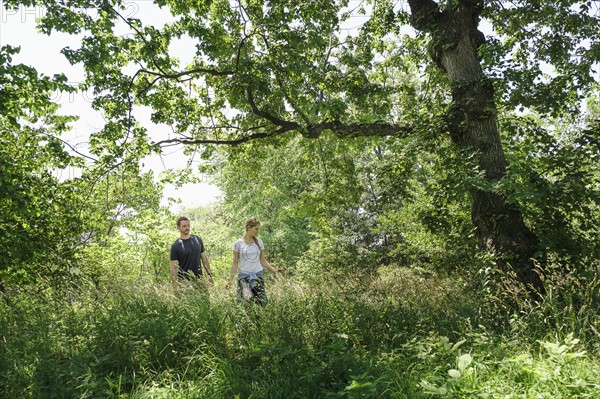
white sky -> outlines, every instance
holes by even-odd
[[[18,10],[6,12],[0,0],[0,45],[21,46],[21,52],[13,58],[13,63],[21,63],[35,67],[39,72],[49,76],[63,72],[71,84],[76,85],[83,80],[83,68],[79,65],[71,66],[60,52],[63,47],[79,48],[79,37],[58,33],[48,36],[38,33],[36,29],[36,19],[44,15],[44,9],[37,7],[22,7]],[[74,94],[66,94],[56,93],[55,101],[61,103],[62,114],[77,115],[81,118],[74,126],[68,137],[63,137],[73,146],[85,152],[89,135],[100,130],[105,122],[101,114],[90,107],[91,93],[82,92]],[[169,185],[165,188],[162,204],[169,205],[168,197],[179,200],[187,207],[205,204],[218,200],[220,193],[217,187],[210,183],[210,176],[200,176],[199,184],[186,184],[179,188]],[[167,148],[163,156],[154,156],[144,160],[145,169],[154,171],[156,175],[168,169],[182,169],[190,161],[190,157],[183,154],[183,148]],[[147,23],[152,22],[159,26],[166,16],[151,0],[126,0],[124,16],[136,16]],[[160,133],[164,136],[164,129],[170,132],[170,127],[153,125],[148,121],[143,124],[152,132]],[[135,113],[139,121],[148,120],[148,114],[138,109]],[[187,46],[182,42],[178,50],[184,55]],[[191,158],[192,168],[195,171],[199,161]],[[172,211],[178,211],[182,205],[171,204]],[[184,65],[188,61],[183,59]]]

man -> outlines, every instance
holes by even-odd
[[[181,236],[172,244],[170,252],[170,269],[173,283],[179,278],[202,278],[203,272],[200,263],[202,263],[208,277],[208,281],[213,284],[212,274],[209,261],[202,241],[200,237],[196,235],[191,235],[191,227],[190,218],[183,216],[178,218],[176,224]]]

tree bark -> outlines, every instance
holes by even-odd
[[[431,58],[447,73],[451,84],[453,104],[448,116],[450,137],[461,148],[472,150],[477,154],[479,170],[488,182],[494,182],[505,176],[508,164],[501,143],[497,117],[497,108],[494,101],[494,89],[483,73],[477,49],[486,41],[484,35],[478,30],[479,14],[483,5],[483,1],[449,1],[442,12],[436,2],[430,0],[410,1],[413,27],[432,34]],[[503,264],[509,266],[521,282],[538,291],[542,289],[541,279],[534,266],[533,259],[539,248],[539,240],[524,223],[522,214],[517,205],[509,203],[506,196],[474,187],[470,189],[472,200],[472,220],[476,229],[480,247],[491,253]]]

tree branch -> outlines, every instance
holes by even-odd
[[[95,158],[78,151],[75,147],[68,142],[59,137],[49,133],[41,133],[53,139],[57,140],[61,142],[66,146],[69,147],[72,152],[83,158],[85,158],[92,161],[93,162],[98,162],[98,159]]]
[[[166,144],[200,145],[201,144],[229,145],[234,146],[239,145],[252,140],[274,137],[283,134],[289,130],[285,130],[280,129],[272,133],[256,133],[236,139],[229,140],[207,139],[201,139],[179,138],[163,140],[154,143],[154,145],[162,146]]]
[[[330,122],[321,122],[309,128],[305,137],[310,138],[318,138],[324,131],[328,130],[332,131],[334,135],[340,138],[371,137],[377,136],[382,137],[394,136],[395,137],[405,136],[414,132],[413,126],[392,124],[386,122],[360,123],[355,123],[345,124],[339,121],[332,121]]]
[[[160,78],[173,79],[177,79],[183,76],[186,76],[198,73],[202,73],[209,74],[213,76],[225,76],[234,74],[234,71],[220,71],[214,68],[197,68],[174,73],[167,73],[157,72],[145,69],[138,70],[139,73],[145,73],[156,76]]]
[[[163,140],[153,143],[153,145],[162,146],[182,144],[183,145],[198,145],[207,144],[236,146],[254,140],[275,137],[294,130],[302,133],[304,137],[312,139],[317,139],[326,131],[332,131],[334,135],[340,138],[373,137],[398,137],[410,135],[414,130],[413,126],[392,124],[386,122],[358,123],[344,124],[339,121],[332,121],[318,123],[306,129],[297,124],[290,122],[285,122],[290,126],[280,126],[280,128],[272,132],[262,132],[252,134],[235,139],[225,140],[202,138],[194,139],[185,137]],[[298,126],[292,129],[291,125]]]
[[[253,94],[250,89],[247,89],[247,99],[251,107],[253,114],[254,114],[276,125],[281,127],[282,129],[286,129],[286,131],[293,130],[303,131],[303,127],[299,124],[295,122],[286,121],[259,109],[254,100]]]

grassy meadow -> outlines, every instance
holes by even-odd
[[[146,279],[108,280],[95,285],[56,289],[26,289],[9,293],[0,304],[0,398],[433,398],[600,398],[600,361],[598,295],[599,279],[592,279],[575,294],[572,286],[557,282],[543,301],[536,303],[523,298],[512,302],[474,289],[458,279],[419,273],[390,265],[369,276],[334,276],[316,273],[311,280],[298,281],[291,275],[282,278],[268,277],[269,304],[266,308],[236,303],[233,292],[223,289],[223,277],[207,290],[194,286],[178,286]]]

